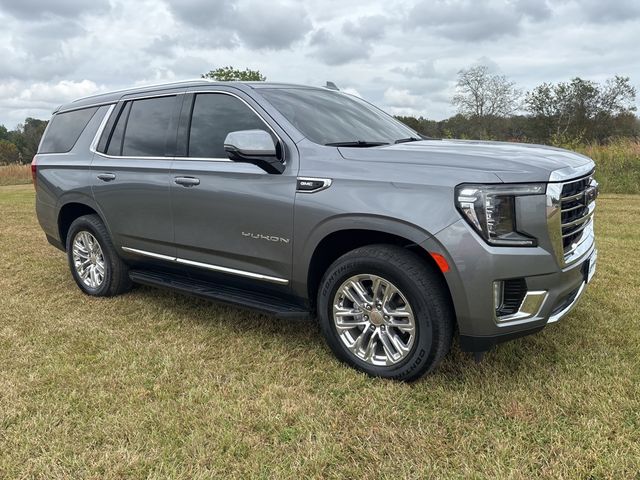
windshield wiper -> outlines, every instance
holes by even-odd
[[[373,147],[377,146],[388,145],[388,143],[386,142],[366,141],[359,140],[355,141],[334,142],[325,144],[326,146],[345,147],[363,147],[361,148],[369,147]]]
[[[413,137],[407,137],[409,138],[404,138],[396,140],[394,143],[397,144],[406,143],[411,142],[423,140],[421,138]]]

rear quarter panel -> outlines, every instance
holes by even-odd
[[[57,240],[61,240],[58,228],[58,216],[61,208],[66,204],[73,202],[83,203],[95,209],[96,208],[91,189],[90,170],[93,154],[89,151],[97,130],[110,106],[101,106],[96,112],[86,126],[70,152],[42,154],[37,154],[37,168],[36,211],[39,222],[46,234]]]

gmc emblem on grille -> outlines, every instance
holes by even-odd
[[[584,191],[584,193],[583,202],[585,206],[587,206],[593,201],[597,198],[599,192],[598,191],[598,187],[596,186],[592,186],[588,188]]]

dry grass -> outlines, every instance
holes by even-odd
[[[601,191],[609,193],[619,193],[640,194],[640,141],[623,138],[614,141],[607,145],[590,145],[581,147],[577,150],[593,159],[596,164],[596,178],[600,183]]]
[[[455,348],[435,374],[411,385],[371,379],[336,362],[314,326],[310,323],[277,320],[153,289],[141,288],[115,299],[94,299],[81,294],[70,278],[64,254],[47,245],[34,217],[31,187],[0,187],[0,383],[0,478],[427,478],[640,478],[640,290],[637,285],[640,268],[640,197],[605,195],[600,200],[597,224],[599,239],[599,272],[579,305],[569,317],[536,335],[503,345],[488,354],[480,366]]]
[[[6,166],[0,166],[0,186],[9,185],[28,184],[32,182],[30,165],[8,165]]]

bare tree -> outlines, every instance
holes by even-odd
[[[510,81],[503,75],[491,74],[487,66],[480,65],[459,71],[455,94],[452,99],[452,103],[457,107],[459,113],[469,117],[507,117],[520,108],[521,90],[517,89],[515,83]]]

